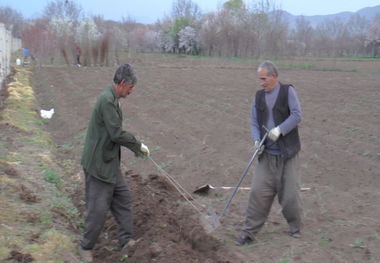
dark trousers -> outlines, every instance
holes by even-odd
[[[290,227],[290,232],[295,232],[300,230],[301,226],[301,202],[299,194],[299,180],[297,172],[298,155],[289,159],[284,160],[281,156],[268,154],[264,152],[260,158],[252,180],[252,186],[248,203],[245,225],[243,232],[252,238],[261,228],[264,224],[269,214],[273,202],[276,195],[282,208],[282,212]]]
[[[132,232],[133,225],[131,205],[132,203],[131,195],[128,187],[120,171],[117,177],[115,184],[106,183],[92,176],[84,170],[85,174],[85,199],[86,203],[85,224],[84,234],[81,243],[82,248],[87,250],[93,248],[104,225],[109,209],[111,211],[116,220],[119,225],[118,237],[121,248],[133,235]]]

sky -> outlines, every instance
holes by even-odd
[[[109,19],[119,21],[123,18],[132,17],[135,21],[143,23],[154,23],[157,19],[161,19],[166,15],[170,15],[172,6],[173,0],[82,0],[73,0],[82,7],[86,15],[102,15],[105,19]],[[346,11],[355,12],[365,7],[370,7],[380,5],[380,0],[272,0],[276,6],[294,15],[302,15],[306,16],[313,15],[324,15],[333,14]],[[8,6],[20,12],[26,19],[39,17],[42,13],[44,8],[51,0],[0,0],[0,7]],[[218,10],[226,0],[191,0],[198,5],[203,13],[212,12]],[[259,1],[248,0],[243,1],[249,5]]]

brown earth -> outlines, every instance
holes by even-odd
[[[380,176],[380,140],[377,132],[380,126],[380,108],[379,73],[294,69],[290,65],[280,68],[280,79],[295,85],[303,107],[304,119],[300,126],[303,148],[300,157],[300,172],[302,176],[302,186],[312,189],[302,193],[304,205],[304,226],[302,239],[294,239],[286,235],[287,227],[278,204],[274,205],[267,223],[257,237],[257,243],[239,248],[233,245],[233,240],[238,234],[243,224],[248,191],[239,191],[223,221],[223,225],[209,235],[205,233],[199,221],[199,215],[159,173],[152,162],[135,158],[129,150],[123,150],[123,169],[129,172],[126,177],[134,196],[136,238],[141,240],[125,262],[380,262],[379,190]],[[158,163],[189,192],[206,183],[216,186],[230,186],[236,184],[250,157],[251,145],[249,131],[250,104],[257,87],[255,69],[258,63],[234,62],[226,60],[143,55],[125,61],[132,61],[139,75],[139,81],[134,93],[123,102],[124,127],[142,139],[152,151],[152,159]],[[61,150],[57,152],[57,158],[63,161],[72,160],[75,165],[75,175],[81,173],[79,163],[84,134],[91,111],[97,96],[112,80],[116,67],[73,67],[45,66],[34,70],[35,91],[42,109],[55,108],[56,113],[46,126]],[[117,227],[111,217],[97,245],[95,254],[97,262],[117,262],[122,255],[115,248]],[[222,190],[212,190],[208,196],[195,196],[196,201],[220,213],[230,193]],[[380,69],[380,61],[340,61],[337,65],[343,69],[359,68],[375,72]],[[306,63],[325,67],[329,60],[314,60]],[[79,191],[76,201],[83,212],[83,193]],[[250,174],[243,184],[249,186]]]

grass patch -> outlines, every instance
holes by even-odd
[[[73,139],[83,141],[85,138],[87,133],[87,129],[86,129],[82,131],[73,137],[75,138]]]
[[[168,167],[172,165],[172,162],[170,161],[162,163],[158,166],[163,170]]]
[[[74,245],[73,240],[64,234],[59,231],[55,229],[49,229],[41,234],[40,238],[38,243],[34,243],[29,245],[24,248],[24,250],[32,255],[36,262],[57,262],[55,263],[63,262],[61,263],[68,262],[63,259],[68,257],[66,251],[71,251],[75,249]]]
[[[74,147],[74,145],[70,144],[62,144],[64,145],[59,145],[58,148],[59,152],[66,154],[71,153],[73,151]]]
[[[329,245],[330,244],[332,240],[331,239],[324,236],[323,235],[320,239],[319,244],[320,247],[325,247]]]
[[[366,248],[366,247],[363,240],[359,239],[356,239],[351,245],[350,243],[350,247],[355,248],[359,248],[363,249]]]
[[[331,67],[321,66],[310,64],[302,64],[284,63],[278,63],[278,66],[285,68],[289,68],[304,69],[310,70],[329,71],[348,72],[368,73],[373,74],[380,74],[380,71],[364,70],[360,70],[356,68],[343,68]]]
[[[8,129],[0,129],[0,138],[11,137],[18,144],[12,144],[5,141],[0,141],[0,167],[8,167],[13,168],[18,172],[13,175],[5,175],[0,177],[1,190],[0,197],[0,262],[5,262],[12,252],[28,254],[33,258],[34,262],[79,262],[76,255],[76,244],[77,234],[69,231],[69,224],[79,224],[78,212],[71,199],[63,186],[65,182],[61,177],[62,173],[52,157],[52,152],[55,151],[55,146],[48,132],[44,131],[44,126],[48,123],[40,118],[34,92],[29,81],[31,73],[25,67],[17,67],[16,72],[8,86],[8,96],[5,101],[6,106],[0,113],[0,124]],[[20,197],[25,195],[36,196],[38,201],[31,204]]]
[[[47,168],[43,170],[44,179],[49,182],[54,184],[58,188],[60,188],[61,180],[61,179],[57,172],[53,170],[51,170]]]

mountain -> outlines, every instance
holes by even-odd
[[[289,25],[290,28],[294,28],[296,24],[297,19],[303,17],[310,22],[311,26],[315,27],[314,28],[320,24],[325,21],[331,21],[337,19],[341,20],[343,22],[347,22],[350,18],[351,16],[355,15],[359,15],[369,21],[372,21],[376,16],[376,15],[380,16],[380,5],[376,5],[378,6],[368,7],[361,9],[356,12],[342,12],[334,14],[326,15],[303,16],[299,15],[293,15],[283,10],[280,11],[282,14],[285,20],[288,21]]]

